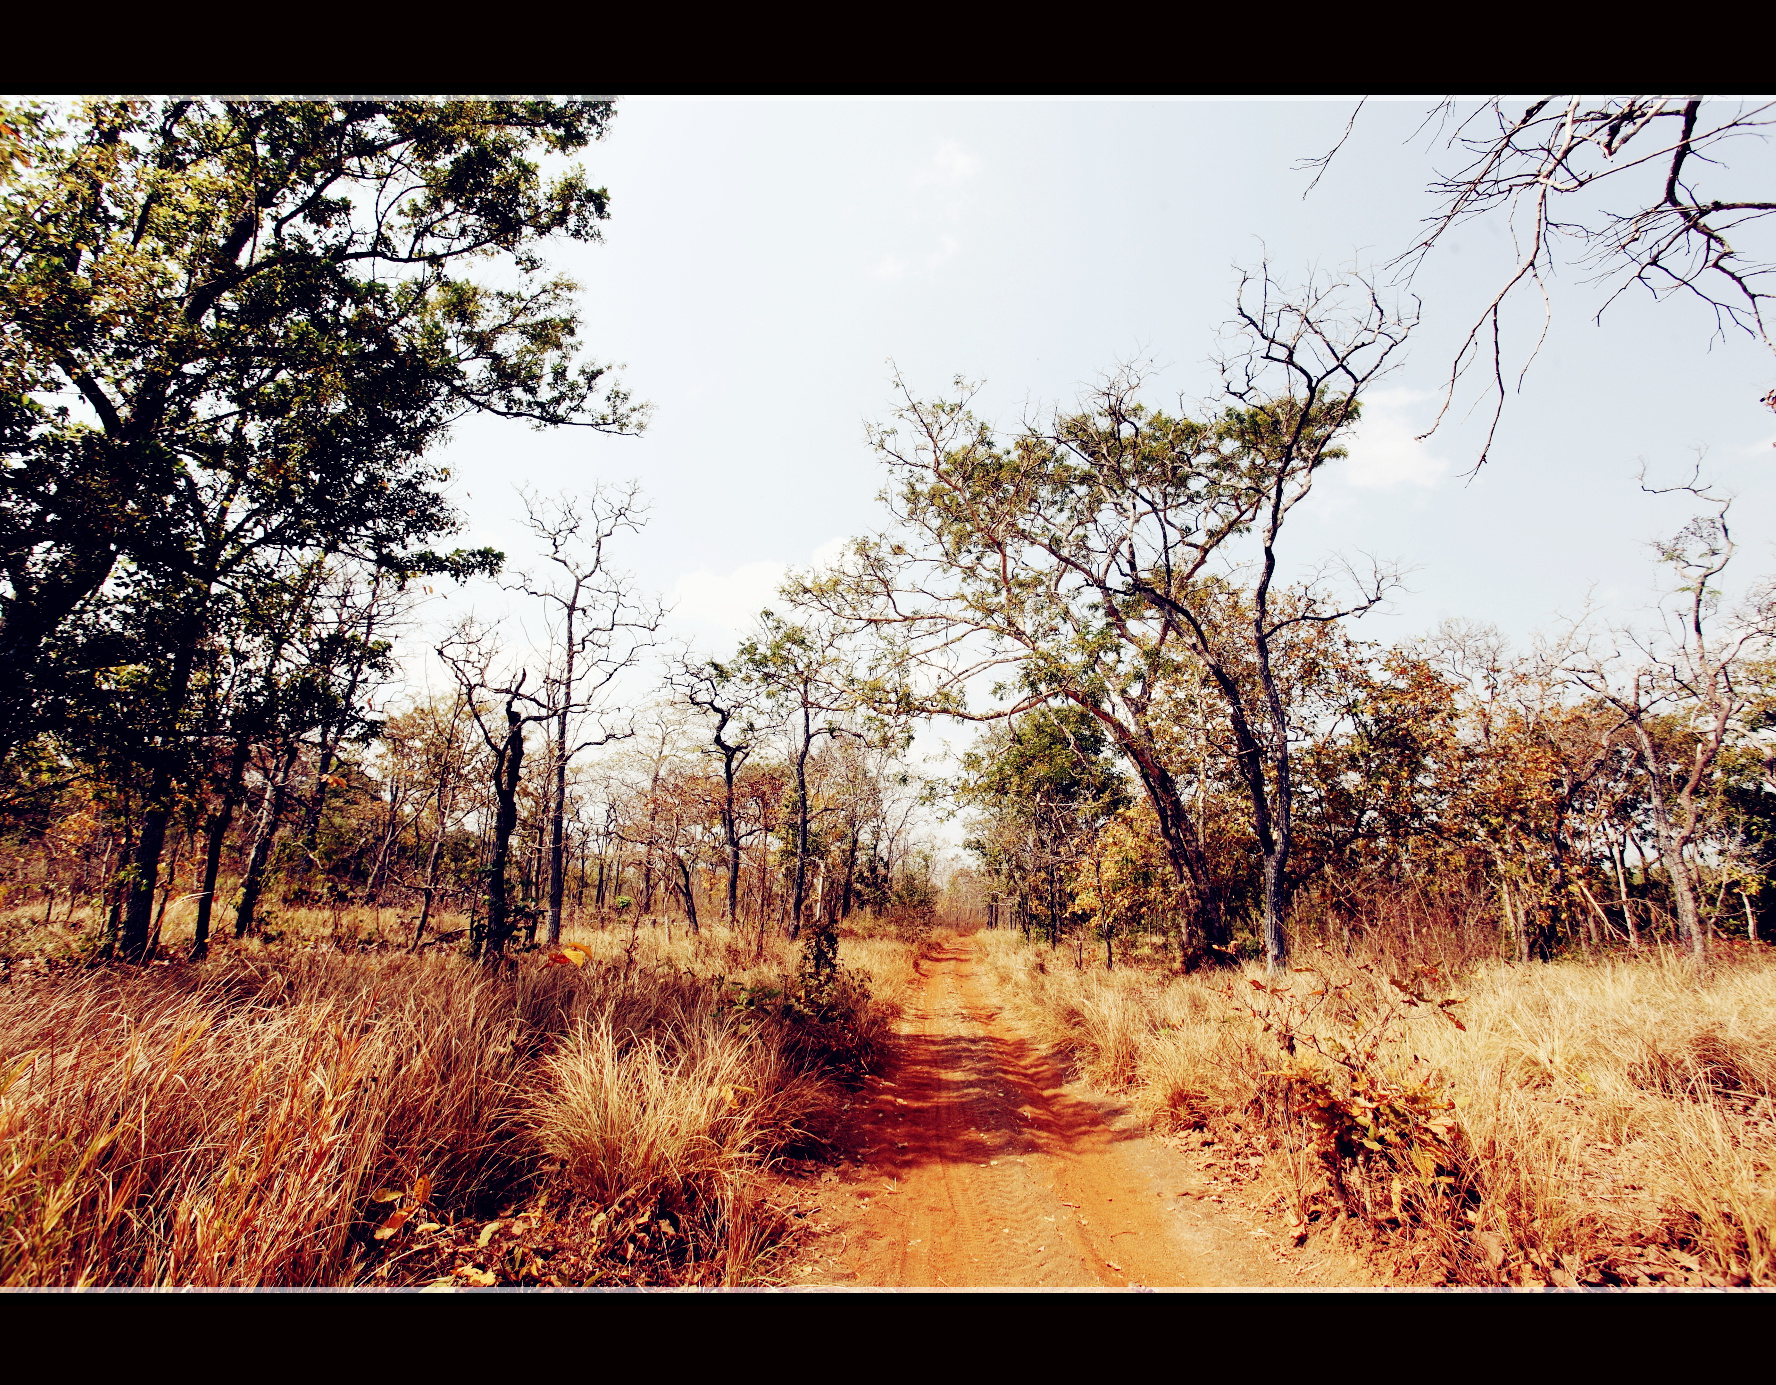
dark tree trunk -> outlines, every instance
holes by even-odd
[[[727,793],[723,816],[723,823],[728,851],[728,864],[726,888],[726,912],[728,927],[733,928],[737,922],[739,886],[742,866],[742,853],[734,802],[734,779],[731,766],[727,775]]]
[[[179,725],[185,707],[201,624],[198,616],[186,620],[174,658],[168,683],[162,724],[153,755],[151,785],[135,852],[117,953],[124,961],[139,962],[147,959],[161,854],[173,808]]]
[[[1137,772],[1156,815],[1167,858],[1178,884],[1189,892],[1194,906],[1193,927],[1183,930],[1188,966],[1200,960],[1209,947],[1225,947],[1229,939],[1223,898],[1171,773],[1163,766],[1153,745],[1129,735],[1127,730],[1112,720],[1104,722]]]
[[[439,833],[428,854],[425,882],[422,888],[422,910],[416,925],[414,937],[409,950],[416,950],[425,935],[435,894],[439,859],[444,842],[444,834],[441,824]]]
[[[202,879],[199,886],[197,914],[192,951],[193,958],[200,960],[207,955],[215,891],[219,874],[220,861],[227,834],[239,797],[250,745],[245,736],[237,738],[221,794],[206,824],[205,853]]]
[[[860,829],[854,824],[850,837],[847,852],[840,910],[840,918],[849,918],[853,908],[855,880],[855,867],[859,843]]]
[[[567,760],[565,752],[566,718],[564,713],[557,733],[562,739],[562,748],[556,754],[556,769],[548,859],[549,870],[547,942],[552,946],[559,943],[562,929],[562,913],[565,890],[567,853],[565,827],[567,788]]]
[[[511,840],[519,821],[517,800],[524,756],[524,721],[513,702],[507,705],[508,732],[501,747],[496,768],[495,792],[497,802],[490,853],[486,871],[486,917],[479,937],[471,936],[471,954],[493,964],[502,958],[512,931],[507,879]]]
[[[255,925],[257,910],[271,853],[283,814],[289,781],[300,752],[299,744],[292,742],[286,749],[265,792],[249,859],[242,879],[233,930],[235,939],[244,938]]]

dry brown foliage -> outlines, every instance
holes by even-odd
[[[1297,1241],[1334,1231],[1373,1247],[1391,1270],[1424,1282],[1472,1284],[1776,1284],[1776,960],[1763,953],[1722,955],[1707,972],[1668,955],[1524,965],[1485,961],[1453,982],[1441,972],[1317,950],[1278,982],[1256,969],[1178,977],[1143,968],[1089,969],[1000,933],[984,935],[998,974],[1048,1036],[1067,1046],[1087,1079],[1131,1092],[1155,1123],[1197,1149],[1222,1194],[1273,1212]]]
[[[530,955],[497,977],[452,955],[338,949],[317,938],[242,949],[200,965],[162,963],[141,970],[25,967],[0,989],[0,1285],[314,1285],[368,1282],[742,1282],[768,1275],[785,1220],[764,1195],[764,1170],[781,1152],[817,1142],[839,1092],[834,1065],[866,1061],[883,1020],[860,985],[816,1015],[795,991],[787,951],[756,957],[752,942],[709,931],[699,940],[647,931],[572,934],[563,953]],[[834,1062],[810,1036],[845,1039]]]

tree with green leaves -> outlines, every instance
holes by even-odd
[[[968,843],[1028,919],[1035,902],[1047,919],[1051,945],[1058,945],[1069,903],[1071,870],[1105,821],[1128,804],[1128,783],[1110,755],[1108,737],[1099,721],[1074,705],[1038,707],[989,729],[963,757],[958,799],[977,810],[980,819]]]
[[[1195,951],[1227,943],[1224,890],[1179,780],[1201,769],[1169,761],[1164,745],[1168,692],[1182,680],[1203,680],[1220,699],[1264,860],[1265,948],[1273,968],[1285,960],[1292,827],[1291,716],[1275,660],[1279,643],[1300,625],[1340,620],[1381,602],[1394,580],[1383,567],[1355,580],[1356,594],[1340,601],[1317,580],[1289,588],[1277,580],[1282,527],[1358,419],[1361,393],[1389,364],[1411,327],[1358,278],[1320,284],[1290,297],[1261,275],[1244,283],[1218,411],[1200,419],[1151,409],[1140,401],[1141,378],[1126,370],[1106,381],[1086,407],[1003,438],[971,412],[969,386],[953,399],[923,403],[905,389],[895,425],[874,430],[874,442],[893,476],[894,529],[880,540],[859,540],[834,572],[801,581],[798,598],[877,635],[893,677],[876,680],[933,714],[991,720],[1064,699],[1098,720],[1135,772],[1152,803],[1173,869],[1195,903]],[[1227,583],[1214,566],[1245,559],[1257,570],[1240,620],[1225,621]],[[1003,701],[978,712],[966,707],[966,690],[996,675]]]
[[[609,102],[167,101],[83,103],[64,113],[35,108],[8,112],[19,167],[0,193],[0,452],[0,659],[12,673],[0,695],[0,752],[67,725],[64,713],[108,663],[103,607],[126,596],[139,629],[155,628],[159,657],[139,680],[153,692],[146,803],[120,952],[133,959],[146,947],[146,914],[183,747],[198,651],[232,600],[309,553],[353,553],[392,575],[489,569],[494,555],[435,556],[426,546],[456,526],[428,451],[470,413],[620,431],[640,418],[600,365],[578,361],[573,283],[548,271],[541,250],[550,238],[595,240],[609,201],[576,167],[546,177],[540,161],[582,149],[609,127]]]
[[[851,663],[842,634],[830,621],[791,622],[768,610],[761,612],[756,633],[741,645],[733,661],[758,688],[761,699],[775,713],[787,734],[792,783],[793,858],[788,931],[792,938],[800,937],[806,912],[812,801],[809,790],[809,761],[819,740],[863,735],[858,723],[858,706]],[[837,935],[827,919],[818,919],[806,947],[815,975],[828,976],[836,965]]]

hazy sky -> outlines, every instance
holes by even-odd
[[[805,565],[842,538],[874,527],[883,475],[862,434],[891,409],[890,362],[926,397],[961,375],[985,382],[984,412],[1009,424],[1029,407],[1064,401],[1123,360],[1155,361],[1151,399],[1169,407],[1210,394],[1209,357],[1231,304],[1237,269],[1266,256],[1283,278],[1390,259],[1431,209],[1426,177],[1457,160],[1419,126],[1426,103],[1372,103],[1316,191],[1294,164],[1331,147],[1350,113],[1350,102],[752,102],[623,100],[611,133],[583,162],[613,198],[604,244],[563,249],[555,259],[584,285],[585,338],[656,411],[643,438],[541,433],[490,421],[464,426],[449,450],[474,542],[496,544],[522,560],[514,482],[552,491],[635,477],[653,499],[651,524],[623,553],[640,583],[677,602],[675,630],[718,645],[769,599],[785,565]],[[1453,345],[1511,260],[1506,227],[1490,224],[1451,238],[1415,280],[1425,319],[1404,366],[1373,398],[1351,461],[1335,466],[1291,522],[1283,551],[1302,569],[1336,552],[1376,554],[1411,566],[1410,593],[1364,624],[1370,638],[1397,640],[1453,615],[1498,623],[1517,639],[1592,600],[1626,616],[1650,600],[1657,578],[1646,541],[1678,527],[1686,510],[1636,490],[1636,465],[1675,479],[1706,446],[1708,472],[1737,492],[1743,575],[1770,571],[1776,419],[1757,402],[1776,376],[1769,354],[1743,338],[1711,342],[1712,321],[1693,305],[1626,298],[1596,325],[1600,294],[1570,273],[1556,285],[1554,328],[1521,394],[1512,396],[1492,462],[1467,481],[1479,434],[1458,419],[1421,446]],[[1770,149],[1740,145],[1734,171],[1769,182]],[[1532,336],[1540,315],[1526,298],[1513,325]],[[487,612],[505,599],[483,590],[472,597]]]

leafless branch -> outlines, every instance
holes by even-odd
[[[1703,96],[1627,96],[1597,101],[1572,95],[1542,97],[1513,116],[1503,98],[1492,98],[1457,127],[1447,145],[1465,155],[1468,162],[1430,185],[1440,204],[1412,245],[1391,263],[1408,282],[1434,247],[1453,229],[1482,216],[1503,214],[1517,246],[1517,260],[1504,282],[1481,310],[1452,359],[1441,409],[1426,436],[1442,424],[1462,378],[1478,361],[1487,360],[1494,408],[1476,465],[1483,465],[1497,436],[1506,394],[1502,317],[1507,304],[1526,283],[1534,284],[1543,303],[1543,329],[1517,371],[1518,386],[1546,336],[1550,318],[1546,279],[1557,265],[1557,246],[1566,242],[1591,282],[1610,286],[1597,318],[1626,290],[1638,284],[1658,300],[1679,293],[1700,300],[1713,316],[1717,337],[1739,330],[1775,350],[1764,317],[1776,263],[1743,249],[1746,228],[1776,212],[1776,199],[1704,194],[1691,171],[1728,172],[1722,154],[1734,140],[1760,139],[1776,118],[1776,103],[1732,103],[1720,111]],[[1627,199],[1628,210],[1613,210],[1594,201],[1599,188],[1632,190],[1637,174],[1647,186]]]

